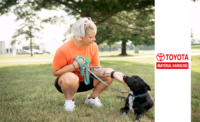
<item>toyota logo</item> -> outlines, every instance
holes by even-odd
[[[166,58],[165,57],[163,53],[158,53],[156,57],[156,58],[158,61],[162,61]]]

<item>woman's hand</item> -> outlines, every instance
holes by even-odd
[[[127,86],[128,85],[124,82],[123,78],[124,76],[125,75],[120,72],[114,72],[113,77],[122,83]]]
[[[74,60],[73,64],[75,65],[75,68],[80,68],[80,66],[77,60]],[[81,58],[80,59],[78,55],[77,57],[81,63],[82,65],[83,67],[85,63],[85,59]]]

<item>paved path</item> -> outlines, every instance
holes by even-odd
[[[200,51],[200,50],[198,50],[193,49],[193,50],[190,51]]]
[[[0,61],[1,62],[22,62],[35,61],[53,61],[53,59],[36,59],[32,60],[4,60]],[[120,57],[121,58],[142,58],[155,57],[154,55],[147,55],[145,56],[124,56]],[[100,57],[100,59],[114,58],[119,58],[119,57]],[[191,53],[191,55],[200,55],[200,52],[196,52],[198,53]],[[194,51],[200,51],[200,50],[191,50]]]
[[[196,53],[192,53],[191,55],[200,55],[200,52]]]

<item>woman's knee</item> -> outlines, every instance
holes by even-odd
[[[101,79],[101,80],[105,82],[109,85],[114,81],[114,79],[110,77],[104,77],[99,79]],[[98,80],[94,80],[94,86],[95,86],[101,81]]]
[[[63,85],[71,86],[75,86],[79,85],[79,79],[77,75],[73,73],[69,72],[67,73],[66,73],[60,76],[58,83],[60,86]]]
[[[110,85],[114,80],[114,78],[108,77],[107,76],[107,80],[109,83]]]

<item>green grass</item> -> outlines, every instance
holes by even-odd
[[[192,44],[191,49],[200,49],[200,45],[193,45]]]
[[[59,122],[57,121],[65,122],[63,121],[76,122],[86,122],[90,121],[105,122],[109,121],[110,122],[133,121],[134,117],[130,114],[122,117],[119,113],[120,108],[124,106],[124,100],[117,98],[118,95],[122,96],[126,96],[128,94],[121,94],[109,88],[106,89],[99,97],[104,105],[104,108],[94,108],[83,104],[88,93],[89,95],[92,91],[81,93],[75,94],[74,98],[75,100],[76,107],[75,111],[71,112],[66,112],[63,108],[64,100],[64,96],[57,91],[53,85],[55,77],[52,75],[51,70],[52,61],[38,61],[34,62],[0,62],[0,121],[5,122],[12,122],[41,121],[51,121]],[[154,91],[155,93],[154,84],[154,58],[114,58],[105,58],[101,59],[101,67],[113,67],[116,71],[120,71],[127,75],[131,75],[135,74],[141,76],[151,87],[152,91],[148,92],[154,97]],[[191,116],[192,122],[200,122],[200,81],[199,83],[200,75],[200,56],[191,56]],[[147,122],[154,121],[154,108],[149,111],[145,113],[141,120],[143,122]],[[115,80],[111,86],[122,91],[127,91],[128,88]],[[22,58],[21,56],[17,57],[16,59],[26,59],[26,57]],[[5,58],[2,55],[1,58]],[[46,57],[47,59],[50,57]]]
[[[32,57],[29,55],[0,55],[0,61],[11,60],[29,60],[44,59],[53,59],[54,55],[55,54],[36,54],[38,55],[33,55]]]
[[[0,121],[5,122],[20,122],[35,121],[42,122],[40,121],[69,122],[122,122],[120,121],[132,122],[135,117],[131,114],[121,116],[119,112],[120,108],[124,106],[125,101],[116,97],[118,96],[127,96],[127,94],[122,94],[115,91],[108,87],[99,97],[104,106],[103,108],[97,108],[88,106],[84,104],[87,94],[91,94],[92,90],[87,92],[78,93],[74,96],[76,108],[73,112],[66,112],[63,107],[64,101],[64,96],[57,91],[53,84],[55,78],[52,74],[51,69],[52,61],[46,61],[40,62],[0,62]],[[126,75],[138,75],[142,77],[150,86],[152,91],[148,92],[154,97],[154,58],[112,58],[110,59],[102,59],[100,63],[102,67],[111,67],[117,71],[123,72]],[[143,122],[154,122],[154,106],[152,109],[144,114],[141,120]],[[115,80],[111,86],[121,91],[129,91],[128,87],[122,84]]]
[[[192,122],[200,122],[200,115],[199,117],[200,113],[200,56],[192,56],[191,61],[191,81],[192,79],[191,84],[191,106],[192,112],[191,114],[192,118]]]

